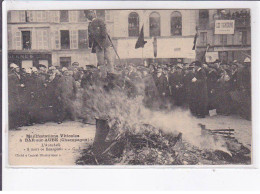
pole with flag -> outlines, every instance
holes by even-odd
[[[207,44],[207,46],[203,56],[202,57],[201,62],[205,62],[206,60],[206,55],[209,49],[210,45],[211,44]]]
[[[144,45],[148,42],[144,40],[144,30],[143,32],[144,25],[143,25],[139,34],[138,40],[137,41],[135,45],[135,49],[142,48],[142,62],[143,60],[143,51]]]
[[[198,37],[198,27],[196,27],[196,33],[194,37],[193,46],[192,50],[196,50],[196,46]]]

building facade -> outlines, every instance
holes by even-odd
[[[94,54],[91,54],[88,48],[88,22],[84,14],[84,11],[69,11],[66,10],[62,11],[8,11],[8,46],[9,54],[8,52],[9,64],[13,62],[20,65],[24,68],[34,66],[38,66],[39,64],[59,66],[68,66],[77,61],[82,66],[96,61]]]
[[[251,40],[250,15],[249,10],[235,10],[230,10],[96,10],[97,17],[101,18],[106,22],[107,30],[122,61],[127,62],[132,62],[155,61],[165,63],[173,62],[179,59],[186,63],[202,58],[208,46],[208,55],[212,55],[212,59],[218,58],[222,61],[226,62],[236,60],[242,61],[245,57],[250,55],[251,51]],[[88,23],[83,10],[62,10],[58,11],[8,11],[8,64],[13,62],[25,68],[42,64],[48,66],[52,65],[57,66],[70,66],[73,62],[77,62],[82,66],[97,63],[96,57],[88,47]],[[234,32],[225,34],[225,33],[220,34],[216,33],[215,25],[218,20],[234,21]],[[135,44],[143,26],[144,38],[147,42],[143,48],[135,49]],[[196,32],[198,36],[196,49],[193,49],[194,43],[194,39]],[[113,54],[114,58],[117,59],[114,51]]]
[[[123,60],[134,61],[140,61],[140,59],[150,61],[154,61],[166,63],[181,59],[185,62],[189,62],[195,60],[196,55],[194,50],[192,50],[196,26],[197,10],[113,10],[112,12],[114,24],[113,27],[113,39],[116,45],[119,55]],[[135,49],[135,45],[140,31],[143,26],[144,38],[147,42],[144,46],[144,48]],[[157,50],[156,55],[154,52],[155,48]]]
[[[217,58],[221,61],[225,63],[230,62],[236,60],[240,62],[243,62],[245,58],[251,56],[251,36],[250,13],[250,9],[229,9],[223,10],[198,10],[198,16],[199,14],[198,23],[198,27],[199,37],[196,50],[197,59],[201,60],[208,46],[208,50],[207,54],[211,55],[213,61]],[[229,24],[233,22],[235,25],[230,28],[232,30],[221,33],[217,32],[216,25],[220,21],[224,24]]]

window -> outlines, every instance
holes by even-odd
[[[61,15],[59,11],[51,11],[49,12],[50,14],[50,18],[51,22],[58,23],[60,22],[60,17]]]
[[[76,30],[71,30],[70,33],[70,43],[71,47],[69,48],[73,49],[77,49],[78,47],[78,31]]]
[[[182,16],[180,12],[176,11],[172,13],[171,16],[171,35],[173,36],[178,35],[182,35]]]
[[[111,20],[112,22],[112,12],[109,10],[105,10],[105,17],[106,21],[110,22]]]
[[[78,20],[78,15],[77,11],[69,11],[69,21],[72,22],[77,22]]]
[[[223,45],[227,45],[227,35],[220,35],[220,44]]]
[[[55,45],[55,49],[60,49],[60,35],[59,31],[55,31],[54,33]]]
[[[11,50],[13,45],[12,44],[12,31],[10,27],[8,27],[8,50]]]
[[[38,30],[37,31],[37,48],[40,49],[48,49],[48,32],[49,31],[40,29]]]
[[[12,15],[10,10],[9,12],[8,10],[7,15],[7,21],[9,24],[12,20],[11,15]]]
[[[96,14],[97,18],[99,18],[103,20],[105,20],[105,10],[96,10]]]
[[[71,64],[71,57],[60,57],[60,65],[63,67],[69,67]]]
[[[25,11],[19,11],[19,21],[21,22],[25,22],[26,20],[26,18]]]
[[[199,25],[200,29],[207,29],[207,28],[209,24],[209,10],[199,10]]]
[[[244,45],[248,44],[247,43],[247,31],[239,31],[239,44]]]
[[[15,34],[14,41],[15,39],[15,43],[14,48],[17,50],[21,50],[22,48],[22,46],[21,41],[22,43],[21,36],[21,32],[19,31],[18,30]]]
[[[204,46],[208,45],[207,44],[207,32],[200,32],[200,44]]]
[[[35,20],[35,11],[26,11],[26,22],[34,22]]]
[[[31,48],[31,31],[22,31],[22,46],[23,50],[30,50]]]
[[[47,16],[46,11],[38,11],[36,12],[37,14],[37,22],[46,22],[47,20]]]
[[[220,61],[225,63],[228,62],[228,52],[226,51],[223,51],[219,52],[219,57]]]
[[[68,11],[64,10],[63,10],[61,11],[60,12],[60,22],[69,22],[69,16]]]
[[[79,11],[79,22],[87,22],[87,19],[85,15],[84,11]]]
[[[128,19],[128,33],[130,37],[140,36],[139,35],[139,15],[135,12],[133,12],[129,14]]]
[[[70,41],[69,30],[61,30],[60,33],[61,37],[60,35],[61,39],[60,38],[61,42],[60,40],[61,43],[61,49],[70,49]]]
[[[160,36],[160,15],[156,12],[152,12],[154,13],[151,13],[149,18],[149,22],[150,36],[152,37],[156,36]]]
[[[79,30],[78,33],[78,48],[80,49],[84,49],[88,48],[88,34],[87,30]]]

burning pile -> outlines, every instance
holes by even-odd
[[[152,111],[144,107],[142,102],[143,96],[140,88],[135,88],[130,84],[131,87],[127,87],[116,81],[121,79],[120,77],[112,81],[110,80],[107,85],[102,84],[98,84],[90,89],[82,91],[82,99],[76,102],[76,107],[84,107],[77,109],[79,114],[82,118],[86,117],[92,123],[96,121],[96,127],[97,129],[94,143],[90,145],[81,153],[81,157],[75,163],[79,165],[169,165],[230,164],[250,164],[251,160],[250,151],[234,139],[219,137],[221,136],[207,134],[202,136],[200,126],[192,118],[189,113],[178,110],[172,112]],[[132,91],[139,91],[134,96]]]

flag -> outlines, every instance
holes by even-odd
[[[143,26],[142,26],[138,39],[135,46],[135,49],[142,47],[143,49],[144,45],[148,42],[146,41],[144,41],[144,37]]]
[[[157,39],[158,38],[154,37],[153,44],[154,56],[156,59],[157,55]]]
[[[198,37],[198,27],[196,27],[196,33],[194,37],[193,46],[192,50],[195,50],[196,49],[196,45]]]
[[[203,63],[206,58],[206,55],[209,49],[210,45],[211,44],[207,44],[207,46],[203,56],[202,55],[202,60],[201,60]]]
[[[194,37],[193,47],[192,50],[195,50],[196,48],[196,44],[198,36],[198,33],[196,33]]]

